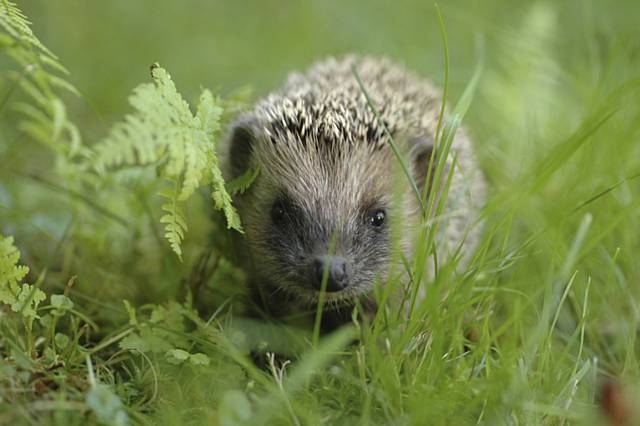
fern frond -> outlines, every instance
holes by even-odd
[[[89,149],[83,147],[78,129],[67,117],[65,104],[61,101],[56,92],[61,89],[79,95],[77,90],[58,74],[67,74],[67,70],[62,66],[55,55],[40,42],[31,29],[31,24],[15,3],[8,0],[2,0],[0,4],[0,39],[3,45],[1,51],[12,59],[18,69],[4,71],[5,75],[33,101],[29,108],[22,103],[16,108],[22,115],[20,129],[38,141],[53,149],[58,155],[56,159],[57,172],[64,175],[82,177],[78,163],[70,160],[88,155]]]
[[[20,254],[16,247],[13,244],[13,237],[4,237],[0,235],[0,302],[11,303],[17,296],[19,292],[19,288],[18,284],[26,275],[29,271],[28,267],[18,265]]]
[[[238,177],[227,183],[226,188],[229,193],[233,195],[238,194],[242,194],[248,189],[258,176],[260,173],[260,168],[258,167],[247,169],[243,174]]]
[[[7,0],[3,0],[0,4],[0,27],[14,39],[19,42],[27,46],[32,46],[36,48],[47,57],[53,60],[57,63],[55,56],[45,47],[33,33],[30,27],[31,23],[14,2]]]
[[[182,250],[181,245],[188,228],[185,217],[180,204],[177,193],[177,185],[173,191],[166,190],[160,191],[159,195],[169,200],[161,206],[162,210],[166,213],[161,217],[160,222],[165,225],[165,237],[168,241],[172,249],[182,261]]]
[[[233,206],[231,197],[226,189],[224,180],[221,172],[216,163],[216,165],[212,168],[212,198],[216,207],[224,212],[227,222],[227,228],[236,230],[240,232],[243,232],[239,217],[236,210]]]
[[[13,237],[5,237],[0,234],[0,302],[10,305],[11,309],[15,312],[20,312],[22,316],[29,320],[36,316],[36,308],[41,301],[45,300],[46,296],[42,291],[30,285],[20,283],[30,270],[27,266],[19,265],[20,253],[13,243]]]
[[[223,211],[229,227],[241,231],[240,221],[226,189],[215,150],[223,110],[220,106],[220,101],[214,98],[210,91],[203,90],[194,116],[187,103],[178,92],[169,74],[157,64],[150,69],[154,82],[137,86],[129,100],[135,111],[113,127],[108,136],[95,147],[92,163],[95,170],[100,174],[132,166],[158,165],[159,175],[173,183],[175,192],[162,195],[171,201],[161,207],[166,213],[161,220],[165,227],[165,236],[176,253],[181,256],[181,243],[187,230],[186,222],[180,209],[181,203],[186,202],[200,187],[211,186],[215,207]]]

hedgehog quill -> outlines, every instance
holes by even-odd
[[[398,251],[406,258],[412,258],[421,219],[421,206],[409,181],[399,178],[399,162],[391,148],[384,126],[397,142],[419,190],[429,192],[434,188],[424,188],[432,156],[441,100],[439,92],[427,81],[385,59],[348,57],[319,62],[303,73],[292,73],[282,88],[258,101],[252,110],[241,113],[232,125],[228,142],[230,175],[234,178],[253,168],[259,168],[260,173],[251,187],[235,200],[245,230],[251,290],[258,305],[279,317],[316,306],[324,281],[327,318],[339,312],[339,321],[349,321],[351,309],[358,300],[371,307],[374,285],[384,283],[400,261]],[[464,258],[473,248],[479,231],[472,227],[485,196],[485,183],[470,142],[463,129],[458,129],[446,162],[451,181],[441,221],[445,223],[436,243],[443,259],[462,246]],[[354,65],[378,111],[379,117],[371,110],[352,70]],[[400,229],[394,236],[393,227]]]

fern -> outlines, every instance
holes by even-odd
[[[229,227],[241,231],[240,221],[226,189],[215,150],[223,110],[209,90],[203,90],[194,116],[188,104],[179,94],[169,74],[156,63],[150,69],[154,83],[142,84],[136,88],[129,100],[135,111],[113,127],[109,135],[95,147],[92,163],[98,173],[103,174],[123,167],[157,165],[160,175],[173,184],[173,191],[163,191],[160,195],[168,200],[162,207],[165,214],[160,218],[165,227],[165,236],[177,256],[182,257],[181,244],[187,229],[183,205],[199,187],[210,186],[215,207],[223,211]]]
[[[233,195],[238,194],[243,194],[252,184],[260,173],[260,167],[250,168],[243,174],[228,183],[226,187],[228,192]]]
[[[176,184],[173,192],[169,191],[160,191],[159,195],[168,199],[168,202],[164,203],[161,208],[165,213],[160,220],[161,223],[165,224],[165,236],[174,252],[182,259],[182,253],[181,244],[185,234],[188,229],[185,217],[176,194],[178,189]]]
[[[75,124],[68,119],[65,105],[56,93],[60,89],[79,95],[77,90],[60,75],[68,74],[66,70],[59,62],[56,56],[41,43],[31,30],[30,23],[15,4],[7,0],[1,0],[0,5],[0,47],[13,61],[18,66],[18,70],[8,70],[1,76],[13,80],[13,84],[4,98],[5,103],[19,86],[31,102],[16,102],[14,108],[22,117],[19,124],[19,129],[37,141],[47,146],[56,153],[56,171],[63,175],[81,177],[79,163],[74,160],[88,155],[90,151],[82,143],[81,135]]]
[[[223,117],[223,101],[215,98],[207,89],[201,93],[195,116],[178,92],[168,73],[156,64],[151,69],[153,83],[139,85],[130,97],[134,112],[112,127],[109,135],[92,149],[84,145],[78,128],[68,118],[65,105],[57,95],[57,89],[63,89],[78,94],[74,87],[60,76],[67,73],[54,54],[45,47],[32,32],[30,23],[15,4],[7,0],[0,0],[0,48],[9,55],[18,66],[17,70],[3,73],[15,82],[4,99],[8,99],[17,86],[28,96],[28,102],[15,102],[14,108],[22,117],[19,126],[22,131],[55,152],[56,171],[62,176],[88,182],[96,176],[85,171],[93,169],[102,177],[108,172],[132,166],[156,166],[160,176],[170,182],[174,190],[160,194],[168,200],[161,206],[165,214],[160,218],[165,228],[165,237],[178,256],[182,255],[181,243],[187,230],[184,212],[186,201],[201,187],[210,186],[215,207],[223,211],[227,220],[228,227],[242,232],[240,222],[224,182],[215,151],[216,141]],[[237,107],[237,103],[226,102],[227,113]]]
[[[20,253],[13,244],[13,237],[5,237],[0,234],[0,302],[9,305],[14,312],[19,312],[24,317],[29,328],[31,328],[31,324],[36,315],[36,309],[40,302],[44,301],[46,297],[45,293],[33,286],[28,284],[19,284],[29,271],[28,267],[18,264],[20,257]]]

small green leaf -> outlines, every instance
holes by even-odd
[[[129,317],[129,324],[133,326],[137,326],[138,324],[135,308],[133,308],[129,302],[126,299],[122,301]]]
[[[59,360],[58,354],[56,352],[53,348],[49,346],[44,349],[43,353],[44,363],[51,366],[51,365],[55,365]]]
[[[51,296],[51,305],[56,308],[61,309],[72,309],[74,305],[73,303],[67,296],[59,294],[55,294]]]
[[[160,222],[165,224],[165,237],[169,242],[173,250],[182,261],[182,250],[181,246],[184,236],[188,229],[184,213],[183,213],[180,201],[178,200],[177,193],[178,189],[176,183],[174,183],[175,188],[173,192],[169,191],[162,191],[158,194],[170,200],[161,206],[162,210],[167,213],[161,217]]]
[[[142,324],[139,333],[133,333],[127,336],[120,341],[120,346],[122,349],[137,350],[142,352],[161,353],[165,353],[174,347],[171,341],[167,339],[166,333],[162,331],[154,329],[145,324]]]
[[[38,288],[28,284],[23,284],[20,289],[17,299],[11,306],[12,310],[15,312],[21,312],[23,317],[32,319],[37,317],[36,311],[38,304],[46,299],[46,294]]]
[[[150,322],[155,324],[165,320],[166,318],[166,309],[162,306],[158,305],[152,310],[150,318]]]
[[[53,316],[49,314],[44,314],[46,315],[42,315],[38,320],[41,326],[45,328],[45,329],[49,327],[51,324]]]
[[[227,183],[226,188],[227,188],[227,192],[233,195],[238,194],[243,194],[252,184],[260,173],[260,167],[256,167],[254,168],[249,168],[245,173],[231,181]]]
[[[69,343],[70,338],[66,335],[61,333],[56,333],[54,339],[55,344],[59,349],[63,349],[67,347]]]
[[[205,366],[210,364],[210,360],[208,356],[202,353],[198,353],[194,354],[191,354],[189,358],[189,362],[193,365]]]
[[[55,294],[51,296],[51,305],[56,308],[51,312],[55,316],[60,316],[64,315],[66,311],[72,309],[74,305],[70,299],[64,295],[60,294]]]
[[[130,350],[137,350],[141,352],[145,352],[149,350],[148,346],[138,333],[131,333],[122,339],[119,343],[120,348]]]
[[[166,357],[168,362],[172,363],[177,365],[182,363],[189,359],[190,355],[189,353],[181,349],[174,349],[166,352]]]
[[[19,265],[20,253],[13,244],[13,237],[4,237],[0,234],[0,302],[12,305],[17,302],[17,298],[20,291],[20,287],[18,283],[26,276],[29,271],[28,267]]]
[[[227,220],[227,228],[236,230],[239,232],[243,232],[238,214],[232,204],[231,196],[227,193],[221,171],[216,166],[212,171],[212,198],[217,209],[222,210]]]
[[[20,350],[16,350],[16,348],[11,348],[11,357],[20,368],[24,370],[31,371],[34,369],[34,365],[33,361],[29,358],[27,354]]]

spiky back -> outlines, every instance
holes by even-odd
[[[400,131],[408,133],[419,133],[427,129],[432,132],[437,119],[438,93],[430,84],[385,59],[361,58],[349,56],[339,60],[331,58],[317,64],[304,73],[292,73],[281,90],[268,96],[258,103],[253,112],[261,120],[273,143],[284,140],[309,141],[321,141],[328,144],[354,144],[363,142],[379,146],[385,143],[384,131],[367,102],[351,68],[356,67],[368,92],[388,129],[394,134]]]
[[[379,180],[389,170],[380,159],[383,150],[388,152],[388,142],[383,128],[368,104],[353,72],[354,65],[378,111],[381,119],[398,143],[403,144],[406,153],[412,149],[411,144],[422,139],[434,139],[441,102],[440,93],[430,82],[385,59],[349,55],[341,59],[329,58],[315,64],[303,73],[295,72],[290,75],[282,88],[260,100],[252,110],[238,120],[258,127],[257,134],[263,137],[254,149],[260,163],[264,163],[269,170],[280,163],[274,182],[301,188],[301,195],[317,193],[309,183],[322,184],[340,182],[353,192],[359,187],[366,192],[365,181],[358,185],[355,181],[364,175],[356,169],[365,169]],[[457,153],[457,165],[452,182],[449,197],[449,225],[446,238],[453,248],[460,240],[475,216],[470,213],[478,210],[485,197],[484,179],[478,167],[471,143],[464,130],[460,128],[451,149]],[[325,162],[330,158],[336,159],[333,163],[346,165],[328,172],[332,179],[327,183],[313,177],[315,173],[324,169],[317,164]],[[338,170],[347,170],[347,176],[341,177]],[[414,168],[427,166],[410,164]]]

